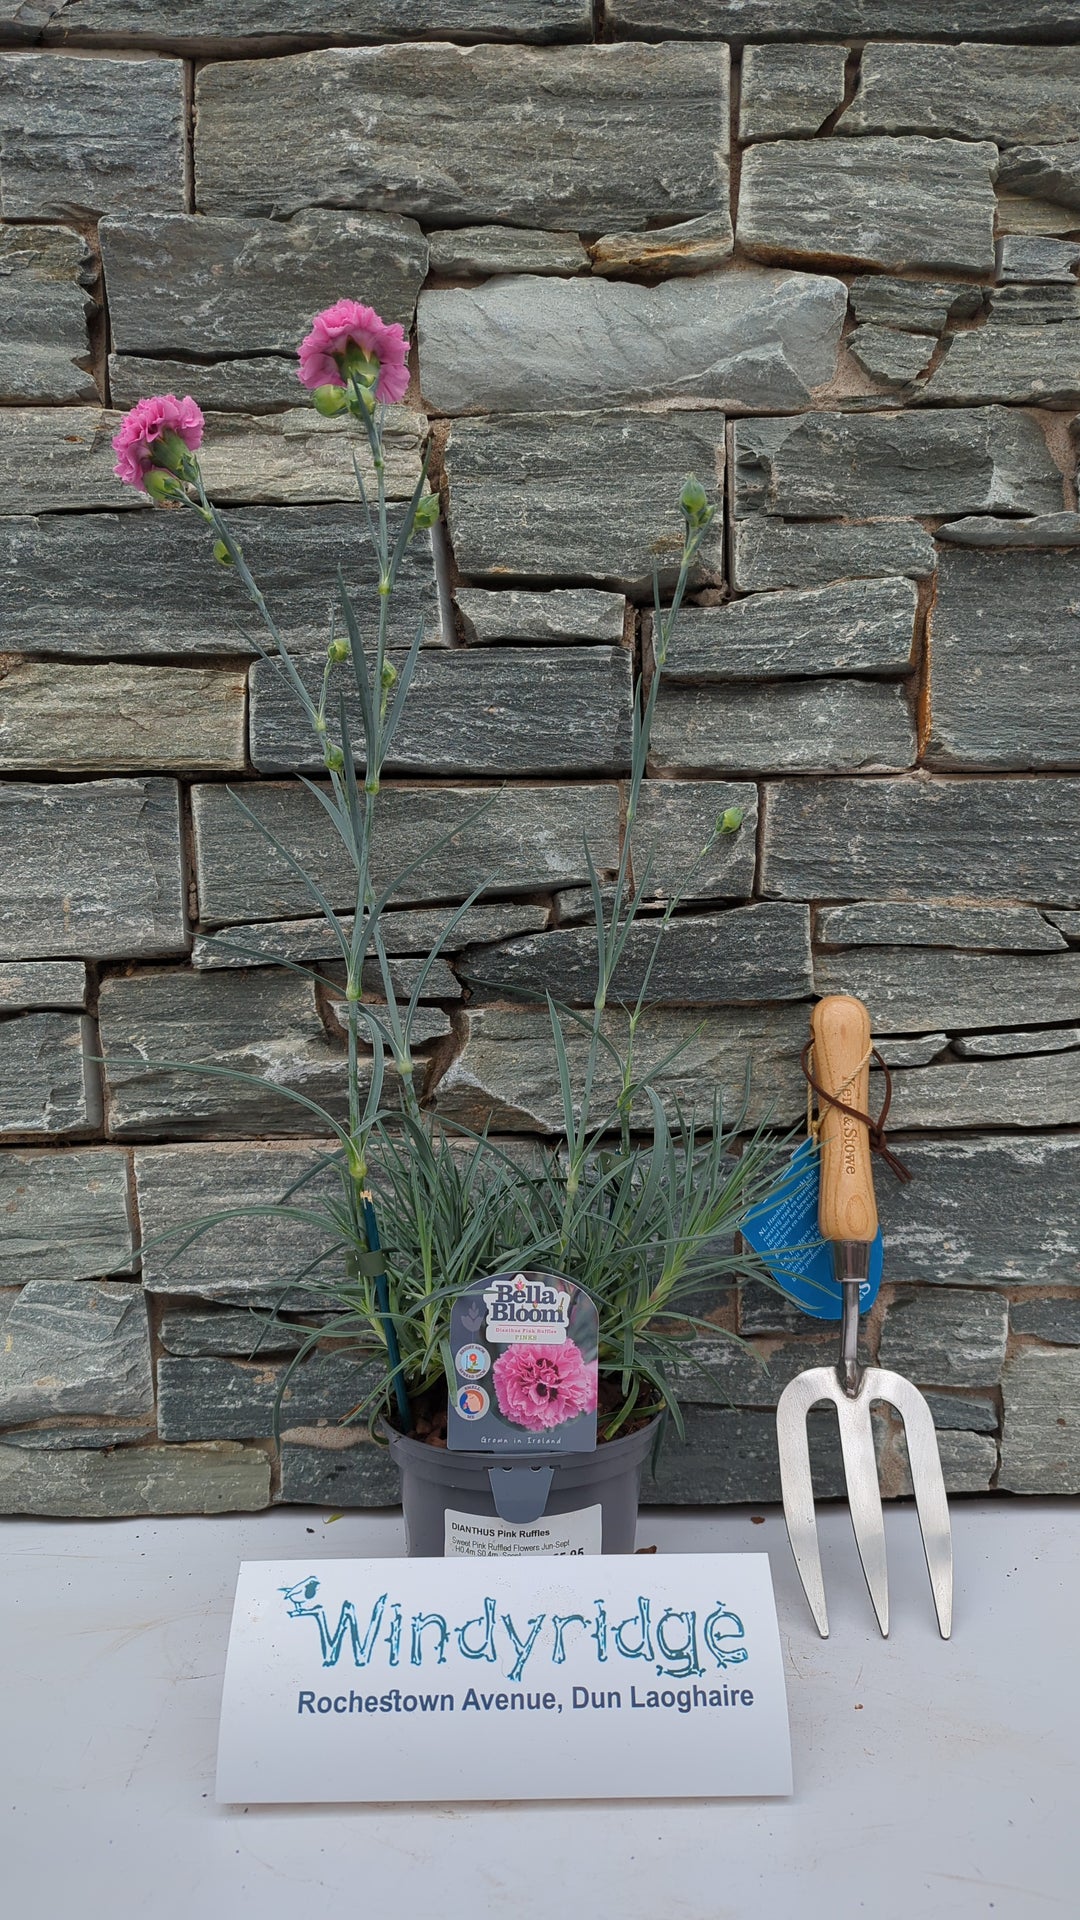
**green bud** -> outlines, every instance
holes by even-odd
[[[717,829],[720,834],[728,834],[737,832],[743,824],[744,816],[744,809],[737,807],[729,807],[718,818]]]
[[[324,751],[324,764],[329,772],[341,772],[344,768],[344,756],[341,749],[333,745],[328,745]]]
[[[148,470],[143,481],[144,490],[155,504],[174,504],[182,498],[182,487],[174,473],[155,467]]]
[[[436,524],[440,515],[440,503],[437,494],[429,494],[422,498],[417,507],[414,522],[415,528],[419,530],[428,530]]]
[[[343,663],[348,660],[350,651],[348,642],[344,639],[339,638],[331,642],[327,649],[327,660],[332,663]]]
[[[226,567],[230,567],[234,564],[226,543],[219,539],[214,543],[212,551],[214,560]]]
[[[680,506],[689,519],[698,520],[708,511],[709,503],[705,489],[695,476],[688,474],[685,478],[680,497]]]
[[[348,404],[348,396],[345,389],[332,384],[326,384],[314,390],[314,403],[316,411],[324,417],[334,417],[344,411]]]
[[[381,672],[381,684],[384,689],[391,688],[398,680],[398,671],[389,660],[384,660]]]

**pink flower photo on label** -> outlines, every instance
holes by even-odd
[[[171,393],[142,399],[126,415],[111,443],[118,456],[114,472],[121,482],[143,488],[147,472],[154,466],[173,468],[162,443],[166,436],[176,436],[191,453],[202,445],[205,416],[190,395],[180,399]]]
[[[315,390],[323,386],[345,387],[346,379],[343,364],[350,349],[379,364],[375,399],[389,404],[402,400],[409,384],[408,341],[400,324],[384,322],[372,308],[345,298],[315,316],[311,330],[299,348],[299,379],[306,388]]]
[[[492,1379],[499,1410],[506,1419],[535,1433],[556,1426],[580,1414],[594,1411],[597,1403],[596,1375],[572,1340],[557,1346],[512,1346],[493,1364]]]

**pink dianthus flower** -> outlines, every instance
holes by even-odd
[[[384,322],[372,308],[344,298],[315,316],[311,330],[299,347],[299,377],[302,384],[312,390],[328,385],[343,387],[347,384],[342,363],[350,345],[378,361],[380,369],[375,398],[382,402],[395,403],[403,398],[410,380],[407,363],[408,344],[401,325]]]
[[[492,1378],[499,1410],[508,1421],[534,1432],[554,1427],[580,1414],[593,1411],[597,1403],[596,1377],[574,1342],[568,1340],[559,1346],[510,1346],[493,1365]]]
[[[119,456],[114,471],[122,482],[144,488],[146,475],[152,467],[172,465],[160,457],[162,438],[169,434],[176,435],[192,453],[201,446],[205,422],[202,411],[190,395],[179,400],[173,393],[142,399],[126,414],[111,444]]]

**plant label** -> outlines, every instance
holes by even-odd
[[[496,1455],[578,1453],[596,1450],[598,1366],[598,1314],[591,1297],[570,1280],[556,1274],[533,1270],[499,1273],[473,1283],[453,1301],[449,1342],[455,1379],[449,1396],[448,1448]]]
[[[544,1800],[785,1795],[792,1790],[788,1714],[773,1590],[767,1554],[543,1559],[485,1558],[246,1563],[240,1568],[225,1675],[216,1798],[229,1803]]]

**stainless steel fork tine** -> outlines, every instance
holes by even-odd
[[[940,1633],[945,1640],[951,1636],[953,1583],[951,1527],[938,1443],[929,1406],[920,1391],[903,1376],[887,1370],[874,1369],[868,1386],[873,1398],[887,1400],[900,1414],[904,1425],[911,1479]]]
[[[807,1414],[813,1405],[824,1398],[833,1399],[837,1381],[832,1368],[806,1370],[790,1382],[780,1396],[776,1413],[778,1447],[783,1504],[790,1544],[806,1596],[821,1637],[828,1637],[829,1629],[816,1522],[808,1443]]]
[[[855,1400],[838,1390],[835,1396],[850,1515],[863,1570],[882,1636],[887,1638],[889,1631],[888,1575],[883,1516],[870,1410],[870,1395],[865,1374],[863,1388]]]

